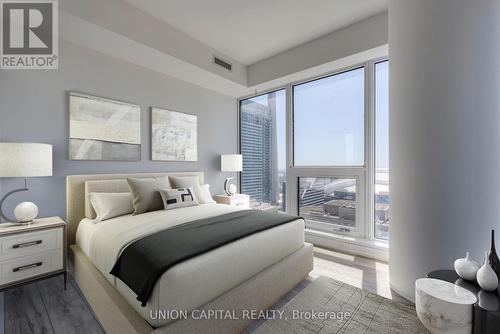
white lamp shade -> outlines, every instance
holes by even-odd
[[[52,145],[36,143],[0,143],[0,177],[27,177],[52,176]]]
[[[226,172],[238,172],[242,171],[243,164],[242,161],[242,155],[240,154],[223,154],[225,155],[221,155],[221,171]]]

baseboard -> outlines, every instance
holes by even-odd
[[[336,237],[332,235],[325,233],[313,231],[305,231],[305,239],[306,241],[315,245],[349,254],[362,256],[385,262],[389,261],[388,251],[388,247],[379,247],[372,245],[367,242],[360,242],[343,238]]]
[[[390,287],[392,291],[393,291],[402,297],[411,302],[412,302],[414,305],[415,301],[414,297],[410,297],[406,295],[407,294],[401,292],[398,288],[395,288],[390,282]]]

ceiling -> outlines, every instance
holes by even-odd
[[[225,55],[245,65],[250,65],[359,21],[387,10],[387,0],[225,0],[124,0],[135,7],[159,19],[180,31],[204,43]]]

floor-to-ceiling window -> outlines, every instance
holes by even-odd
[[[241,176],[241,191],[250,195],[254,204],[277,205],[284,211],[306,218],[308,230],[338,234],[356,239],[388,240],[389,234],[388,80],[388,61],[372,61],[321,77],[287,85],[282,89],[240,100],[240,151],[243,155],[244,167]]]
[[[243,170],[241,174],[241,192],[250,195],[251,201],[251,206],[275,206],[281,211],[285,211],[286,202],[285,198],[286,186],[286,91],[283,89],[246,99],[240,101],[240,151],[243,156]]]

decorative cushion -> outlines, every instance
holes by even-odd
[[[200,204],[212,203],[212,199],[211,195],[207,202],[203,199],[207,199],[206,193],[202,195],[202,191],[200,188],[200,182],[198,176],[170,176],[169,178],[172,188],[178,189],[181,188],[187,188],[192,187],[197,198]]]
[[[160,194],[163,201],[164,209],[166,210],[178,208],[183,207],[195,206],[200,205],[198,201],[192,187],[187,188],[171,189],[160,189]]]
[[[157,179],[151,178],[126,178],[129,185],[132,195],[134,212],[132,213],[135,215],[139,214],[163,209],[163,202],[161,196],[159,192],[160,185]]]
[[[204,185],[199,185],[199,190],[197,194],[195,190],[199,203],[201,204],[216,203],[215,201],[214,201],[209,189],[209,184],[202,184]]]
[[[93,223],[96,223],[115,217],[132,213],[134,210],[132,202],[132,197],[131,193],[105,193],[93,192],[88,194],[89,200],[95,211],[97,216]]]

